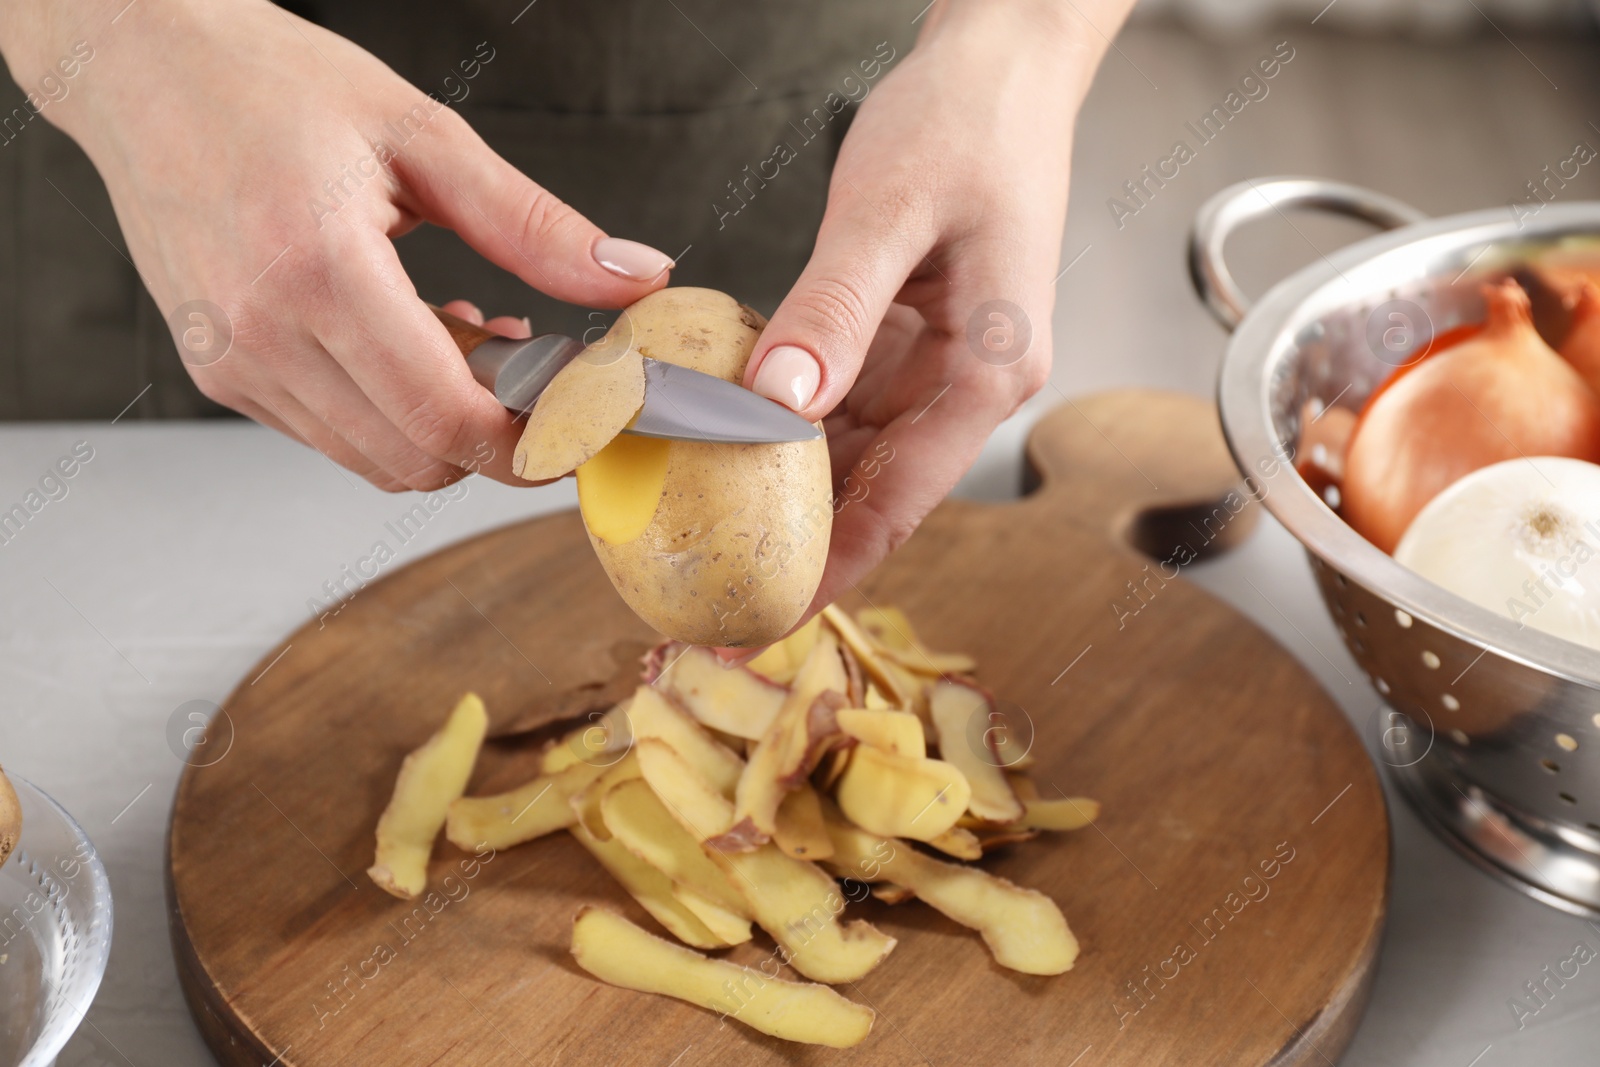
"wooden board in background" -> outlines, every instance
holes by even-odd
[[[608,585],[572,512],[531,520],[449,547],[366,588],[322,630],[314,623],[289,637],[290,654],[224,704],[234,737],[226,758],[184,774],[169,835],[170,923],[181,980],[210,1047],[231,1065],[807,1064],[1309,1064],[1335,1060],[1350,1038],[1370,984],[1387,895],[1390,844],[1383,797],[1368,756],[1338,709],[1294,658],[1243,617],[1127,546],[1130,541],[1166,560],[1177,543],[1210,552],[1246,534],[1257,508],[1215,508],[1236,481],[1209,404],[1168,393],[1121,392],[1079,401],[1044,418],[1028,442],[1039,490],[1013,505],[948,502],[860,589],[863,598],[904,608],[933,647],[976,654],[980,679],[1032,720],[1040,783],[1104,803],[1098,825],[991,854],[984,867],[1057,899],[1084,948],[1074,970],[1057,978],[1026,977],[994,966],[979,938],[918,904],[852,906],[900,940],[891,957],[844,994],[875,1006],[880,1020],[861,1047],[839,1051],[784,1044],[686,1005],[599,985],[567,956],[571,917],[582,902],[597,901],[654,926],[578,845],[562,834],[502,853],[465,875],[465,855],[442,841],[434,856],[433,885],[454,871],[452,899],[434,915],[387,896],[366,880],[374,825],[404,754],[432,733],[461,691],[472,688],[523,726],[548,718],[560,687],[608,662],[617,643],[650,639]],[[503,740],[487,747],[470,791],[488,792],[529,777],[529,744]],[[760,935],[729,958],[753,964],[771,950]]]

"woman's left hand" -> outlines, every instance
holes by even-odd
[[[912,533],[973,462],[991,431],[1047,382],[1050,366],[1050,324],[1066,208],[1073,123],[1096,66],[1130,1],[1016,2],[941,0],[929,12],[917,46],[865,99],[840,149],[814,254],[760,339],[744,384],[827,425],[837,495],[830,556],[814,609],[838,598]]]

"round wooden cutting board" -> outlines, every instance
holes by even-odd
[[[678,1002],[603,986],[573,964],[566,948],[578,906],[595,901],[656,927],[577,843],[562,833],[478,861],[440,840],[432,862],[433,908],[392,899],[367,880],[375,825],[403,756],[436,729],[463,690],[483,694],[500,733],[527,729],[605,700],[604,684],[651,636],[613,592],[572,512],[534,519],[450,547],[361,590],[337,615],[292,634],[270,672],[231,695],[211,732],[232,731],[225,757],[187,770],[178,790],[169,836],[170,926],[180,977],[207,1042],[224,1065],[334,1065],[887,1064],[1331,1064],[1349,1041],[1369,989],[1388,896],[1389,834],[1382,792],[1359,738],[1306,670],[1253,624],[1177,576],[1184,562],[1237,542],[1253,524],[1209,404],[1172,394],[1122,391],[1063,406],[1034,428],[1027,452],[1039,489],[1016,504],[945,503],[851,601],[902,606],[933,648],[975,654],[981,680],[1031,721],[1041,790],[1100,799],[1104,815],[1092,828],[1025,843],[986,857],[983,867],[1055,898],[1083,946],[1074,970],[1046,979],[999,969],[976,936],[916,902],[851,906],[900,941],[877,971],[841,992],[878,1010],[872,1035],[851,1051],[788,1045]],[[531,777],[532,740],[525,734],[487,744],[469,792],[491,792]],[[753,965],[770,949],[760,935],[728,956]]]

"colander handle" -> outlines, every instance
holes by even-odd
[[[1317,208],[1370,222],[1383,229],[1393,229],[1425,220],[1428,216],[1401,201],[1355,185],[1307,177],[1270,177],[1244,181],[1228,187],[1211,197],[1197,213],[1190,236],[1189,261],[1192,284],[1215,318],[1230,332],[1243,320],[1251,303],[1238,286],[1224,259],[1224,245],[1232,232],[1247,222],[1294,207]]]

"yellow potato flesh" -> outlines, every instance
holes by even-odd
[[[987,695],[971,686],[941,680],[935,684],[929,696],[929,713],[937,734],[941,757],[960,770],[972,790],[967,809],[976,817],[990,821],[1008,823],[1023,817],[1023,805],[1014,794],[1003,770],[1000,757],[993,744],[989,717],[993,709]]]
[[[788,684],[802,666],[816,642],[822,621],[820,615],[813,618],[789,636],[771,646],[745,664],[751,670],[779,684]]]
[[[714,935],[734,945],[745,943],[752,939],[752,924],[749,919],[720,905],[681,883],[674,883],[673,895],[683,906],[701,920]]]
[[[859,626],[882,647],[899,651],[909,651],[921,644],[909,619],[901,609],[890,606],[880,607],[868,607],[858,610],[855,617]]]
[[[947,762],[929,759],[913,759],[889,754],[869,745],[857,746],[835,788],[835,799],[851,822],[881,836],[931,841],[952,828],[966,810],[971,798],[971,788],[958,770]]]
[[[822,609],[821,614],[842,641],[856,656],[866,674],[893,705],[908,708],[912,702],[916,685],[908,685],[904,679],[905,672],[894,670],[892,664],[887,664],[867,634],[841,609],[833,604]]]
[[[608,843],[611,839],[611,833],[604,820],[601,808],[601,803],[605,795],[618,784],[639,778],[642,774],[636,751],[631,751],[615,764],[607,768],[582,791],[574,796],[569,803],[576,816],[576,822],[597,840]]]
[[[826,982],[854,981],[871,971],[894,948],[895,940],[865,922],[839,923],[845,902],[833,880],[815,864],[790,857],[769,843],[750,851],[734,853],[706,852],[728,875],[728,880],[745,899],[748,912],[780,947],[782,960],[807,977]],[[644,740],[637,746],[644,779],[684,829],[702,842],[732,826],[734,807],[659,740]]]
[[[366,873],[386,892],[406,900],[418,896],[426,885],[427,864],[436,838],[446,821],[449,805],[463,794],[489,724],[484,705],[477,695],[469,693],[457,704],[443,727],[420,747],[405,757],[399,772],[391,799],[377,824],[375,861]]]
[[[782,960],[807,977],[828,983],[853,982],[865,976],[893,950],[896,940],[863,921],[839,922],[846,901],[834,879],[814,864],[787,856],[771,843],[752,851],[739,853],[713,853],[714,859],[732,872],[731,882],[743,893],[755,920],[780,947]]]
[[[624,988],[667,996],[716,1012],[772,1037],[844,1049],[858,1044],[869,1034],[876,1014],[870,1008],[850,1001],[823,985],[783,981],[727,961],[710,959],[656,937],[608,911],[585,907],[574,921],[571,951],[578,965],[604,982]]]
[[[670,879],[634,854],[614,838],[603,841],[593,836],[580,821],[566,828],[645,910],[670,933],[684,943],[698,948],[713,949],[729,947],[730,943],[719,937],[674,895],[674,887]]]
[[[1099,816],[1100,806],[1098,802],[1087,798],[1059,798],[1055,799],[1031,799],[1023,801],[1025,812],[1021,817],[1008,825],[1013,828],[1064,831],[1080,829],[1094,822]]]
[[[577,469],[576,476],[579,505],[585,525],[592,535],[609,544],[624,544],[641,536],[649,526],[659,504],[668,468],[672,442],[624,433],[617,436]]]
[[[641,685],[635,695],[629,712],[635,739],[657,738],[670,747],[697,771],[719,792],[731,799],[745,764],[742,758],[710,735],[708,731],[651,685]]]
[[[983,845],[978,836],[969,829],[957,826],[926,843],[931,847],[960,859],[971,861],[979,860],[983,853]]]
[[[777,812],[773,841],[783,853],[794,858],[815,861],[826,859],[832,854],[832,846],[824,825],[820,797],[809,784],[802,784],[799,788],[785,796]]]
[[[0,864],[4,863],[14,848],[20,836],[22,825],[22,818],[20,804],[11,783],[0,770]]]
[[[695,719],[707,727],[741,738],[757,740],[765,734],[786,698],[787,690],[741,666],[726,668],[711,649],[674,645],[669,649],[667,665],[655,685],[664,687],[679,700]]]
[[[915,758],[926,757],[926,741],[921,722],[915,715],[897,710],[879,709],[841,709],[836,714],[838,725],[845,734],[863,743],[897,755]]]
[[[679,754],[660,739],[641,739],[636,748],[639,767],[643,777],[681,826],[697,840],[702,842],[727,831],[733,824],[733,805],[688,764]]]
[[[625,700],[603,713],[590,713],[587,723],[570,731],[542,754],[540,769],[544,775],[554,774],[578,763],[608,765],[629,748],[632,742],[629,726],[629,700]]]
[[[743,898],[730,883],[727,874],[710,859],[694,836],[684,829],[644,779],[620,783],[607,793],[601,803],[602,816],[612,835],[635,854],[671,879],[735,915],[747,913]],[[746,921],[744,939],[749,938],[749,925]]]
[[[800,773],[810,744],[810,714],[813,702],[825,692],[843,692],[848,684],[836,642],[830,634],[824,634],[812,648],[778,713],[750,756],[736,790],[734,824],[748,819],[764,840],[774,832],[777,811],[786,793],[796,784],[792,779]]]
[[[955,922],[978,931],[998,964],[1027,974],[1054,975],[1070,970],[1078,953],[1078,944],[1055,902],[1038,891],[1025,889],[977,868],[934,860],[901,843],[887,842],[883,838],[834,819],[827,824],[836,851],[831,865],[841,872],[864,881],[886,880],[912,891],[920,899]],[[893,850],[891,858],[883,857],[886,844]]]
[[[570,801],[606,770],[605,766],[575,763],[554,774],[540,776],[515,789],[496,795],[458,798],[449,804],[445,837],[462,850],[473,851],[484,845],[497,850],[508,848],[569,826],[575,817]]]

